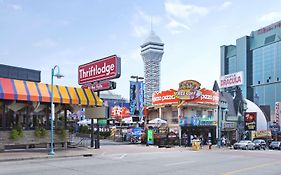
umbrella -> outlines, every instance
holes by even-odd
[[[78,125],[86,125],[91,124],[91,120],[89,119],[86,119],[82,120],[76,123],[78,123]]]
[[[156,118],[154,119],[149,121],[150,124],[167,124],[167,121],[160,118]]]

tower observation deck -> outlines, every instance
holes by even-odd
[[[152,96],[153,92],[158,91],[159,91],[160,87],[160,62],[161,62],[164,51],[164,44],[158,36],[152,31],[148,37],[141,46],[141,55],[143,59],[144,65],[145,88],[144,91],[144,104],[147,105],[151,105],[152,101]]]

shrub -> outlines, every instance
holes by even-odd
[[[23,131],[21,127],[19,126],[14,127],[11,131],[10,135],[10,139],[15,140],[16,140],[23,137]]]
[[[41,127],[42,128],[36,128],[34,132],[35,136],[38,137],[45,137],[47,134],[47,130],[46,129]]]

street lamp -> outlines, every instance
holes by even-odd
[[[53,155],[55,154],[54,149],[54,117],[55,109],[54,109],[55,107],[53,103],[53,86],[54,88],[53,82],[53,78],[54,76],[58,78],[59,79],[63,77],[64,76],[60,73],[60,69],[58,65],[56,65],[52,68],[51,81],[51,129],[50,133],[51,137],[50,140],[51,138],[51,146],[50,150],[49,155]],[[55,70],[57,67],[57,72],[55,75]]]

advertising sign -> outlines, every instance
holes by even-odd
[[[130,117],[130,113],[127,103],[126,105],[124,104],[116,104],[115,106],[111,107],[111,118],[113,118],[117,120],[120,120],[121,119]]]
[[[169,104],[174,103],[178,103],[178,99],[177,98],[176,99],[174,95],[176,91],[177,90],[171,89],[170,90],[162,91],[158,91],[153,93],[152,98],[152,104],[154,105]]]
[[[130,81],[130,114],[133,115],[138,115],[143,112],[144,108],[144,83],[142,81],[138,81],[138,89],[137,88],[137,83],[134,81]],[[138,104],[137,102],[138,99]],[[136,91],[138,90],[138,92]]]
[[[147,132],[147,144],[151,144],[150,145],[154,144],[153,130],[152,129],[148,129]]]
[[[86,88],[90,89],[94,91],[98,91],[111,90],[116,88],[116,83],[112,81],[105,81],[101,82],[96,82],[92,84],[91,83],[85,84],[82,86],[80,87],[82,88]]]
[[[246,131],[254,131],[256,130],[257,122],[256,124],[257,120],[257,113],[255,112],[245,112],[244,117],[245,126],[244,126]]]
[[[280,112],[281,102],[276,102],[275,105],[275,121],[277,125],[280,125]]]
[[[238,72],[222,76],[221,75],[220,82],[220,88],[225,88],[234,86],[238,86],[243,84],[243,72],[241,71],[239,72]]]
[[[204,88],[200,90],[200,94],[201,94],[199,98],[194,99],[194,100],[188,102],[197,103],[202,103],[217,104],[219,103],[219,93],[216,92],[212,90],[209,90]]]
[[[272,135],[270,130],[262,130],[258,131],[254,131],[252,134],[252,139],[259,138],[270,138]]]
[[[200,97],[201,93],[199,89],[201,84],[198,82],[194,80],[186,80],[179,83],[179,88],[177,92],[175,92],[175,98],[177,98],[181,100],[192,100],[197,98]]]
[[[115,78],[119,78],[121,74],[121,59],[115,55],[113,55],[102,59],[96,60],[92,62],[81,65],[78,68],[78,81],[79,85],[104,80],[114,79]]]
[[[277,124],[274,125],[270,125],[269,128],[271,131],[273,135],[277,135],[277,134],[280,130],[280,125],[275,125]]]

